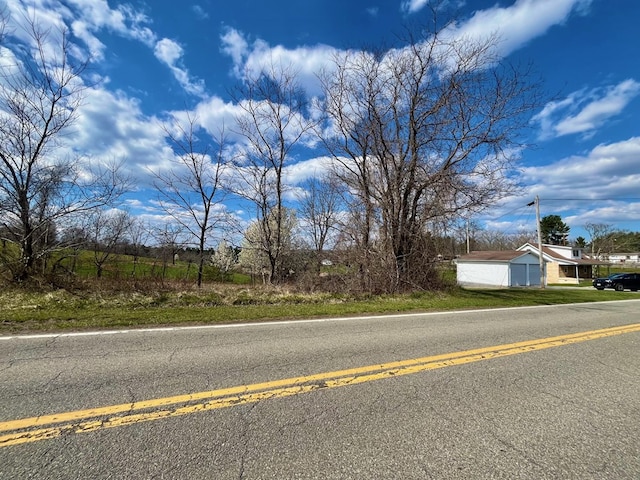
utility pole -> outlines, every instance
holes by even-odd
[[[470,252],[470,231],[469,220],[467,217],[466,222],[466,253],[469,254]]]
[[[543,289],[545,288],[545,274],[543,254],[542,244],[541,221],[540,215],[539,196],[536,195],[534,201],[526,205],[531,206],[535,205],[536,209],[536,218],[537,234],[538,242],[539,258],[540,280],[540,288]]]
[[[543,254],[541,226],[539,196],[536,195],[535,199],[536,213],[537,232],[538,242],[539,255],[540,275],[540,288],[543,289],[545,288],[545,272]]]

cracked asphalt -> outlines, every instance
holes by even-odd
[[[619,335],[338,388],[317,387],[310,392],[151,421],[81,433],[65,432],[56,438],[0,448],[0,479],[273,479],[640,479],[640,332]],[[94,335],[0,339],[0,422],[219,389],[599,329],[640,322],[640,301],[359,319],[317,322],[280,323],[220,328],[148,331]]]

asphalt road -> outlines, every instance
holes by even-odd
[[[346,479],[639,479],[640,469],[640,300],[593,304],[238,326],[92,334],[73,336],[0,337],[0,479]]]

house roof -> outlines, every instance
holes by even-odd
[[[590,258],[583,254],[581,258],[567,258],[557,254],[557,252],[553,251],[552,247],[560,247],[558,246],[543,244],[542,247],[543,257],[548,260],[562,265],[599,265],[608,264],[608,262]],[[539,251],[538,247],[529,243],[527,243],[519,248],[519,251],[529,251],[537,256]]]
[[[493,251],[474,251],[468,254],[458,257],[458,261],[469,262],[509,262],[530,253],[538,258],[539,254],[538,247],[528,243],[515,250]],[[608,264],[609,262],[592,259],[585,256],[581,258],[566,258],[553,251],[550,245],[543,245],[542,248],[544,261],[554,262],[561,265],[599,265]]]
[[[458,260],[476,262],[503,261],[510,261],[528,254],[529,252],[513,250],[506,250],[504,251],[474,251],[468,254],[459,257]]]

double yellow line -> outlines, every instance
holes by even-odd
[[[0,447],[4,447],[59,437],[64,434],[81,433],[116,427],[262,401],[268,399],[292,396],[321,389],[353,385],[386,378],[412,374],[445,367],[464,364],[613,336],[640,331],[640,323],[622,326],[463,351],[394,362],[246,385],[137,402],[8,421],[0,423],[0,432],[8,432],[0,436]]]

